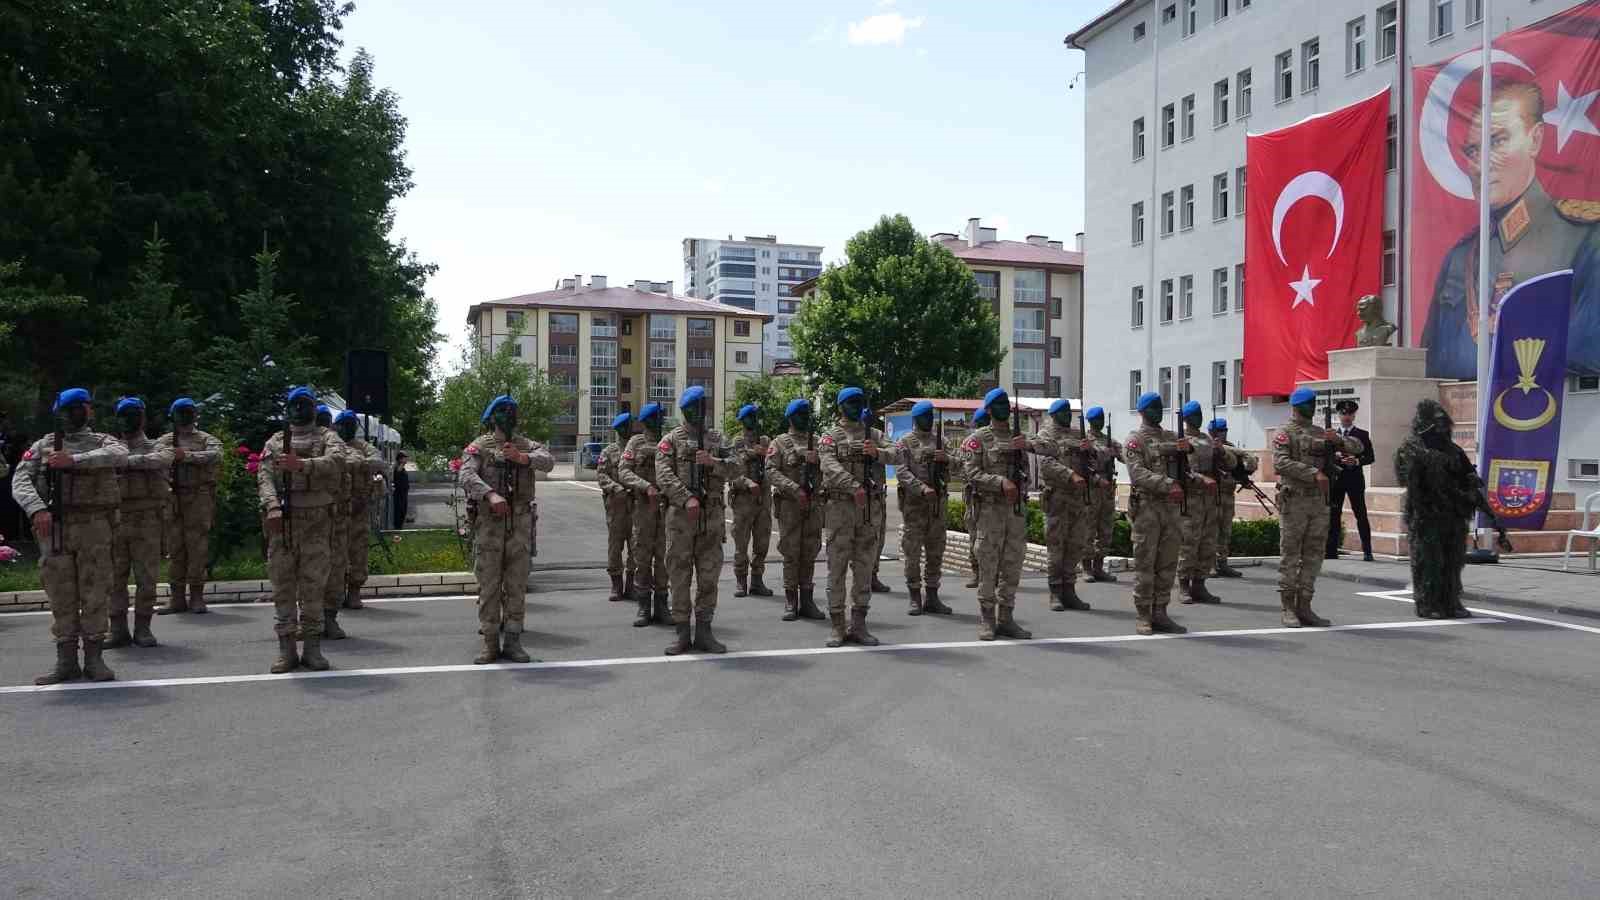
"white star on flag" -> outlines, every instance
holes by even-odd
[[[1600,137],[1600,128],[1589,118],[1588,109],[1600,94],[1600,90],[1594,91],[1575,97],[1570,94],[1564,82],[1558,82],[1558,101],[1554,109],[1544,114],[1544,122],[1555,127],[1557,132],[1557,151],[1562,152],[1573,133],[1585,133]]]
[[[1295,308],[1303,302],[1315,306],[1313,292],[1314,288],[1320,284],[1323,280],[1311,278],[1308,265],[1303,270],[1301,281],[1289,282],[1289,286],[1295,290],[1296,296],[1291,308]]]

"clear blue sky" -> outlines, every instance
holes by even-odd
[[[397,234],[439,269],[428,288],[440,305],[441,328],[453,343],[462,338],[466,310],[473,302],[550,288],[561,276],[605,274],[615,283],[644,278],[682,282],[681,238],[756,234],[825,245],[824,260],[839,259],[846,239],[885,213],[904,212],[924,232],[959,231],[971,215],[998,226],[1004,239],[1038,232],[1068,241],[1083,227],[1082,88],[1067,90],[1083,59],[1062,45],[1063,35],[1105,9],[1110,0],[1053,2],[824,0],[800,5],[739,2],[665,3],[653,0],[585,4],[519,0],[364,0],[346,23],[347,51],[364,46],[376,56],[378,81],[396,92],[410,125],[406,148],[417,186],[398,206]]]

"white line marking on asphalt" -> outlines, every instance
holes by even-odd
[[[477,599],[477,594],[471,595],[430,595],[363,598],[363,605],[399,603],[411,603],[438,600],[448,600]],[[273,609],[273,604],[269,602],[228,602],[208,604],[208,608],[214,611],[218,610]],[[47,616],[52,614],[49,610],[37,610],[6,613],[0,613],[0,621],[12,617],[35,616]]]
[[[1600,627],[1589,626],[1487,608],[1467,607],[1468,611],[1478,615],[1528,622],[1587,633],[1600,635]],[[1375,592],[1361,592],[1358,596],[1381,598],[1414,605],[1411,589]],[[1463,620],[1433,620],[1437,621],[1465,621]]]
[[[501,663],[488,665],[462,664],[297,672],[282,674],[222,675],[105,682],[76,682],[47,686],[17,685],[0,687],[0,694],[25,694],[50,692],[247,683],[359,677],[380,677],[421,674],[599,668],[668,663],[683,663],[772,658],[957,649],[972,649],[1071,644],[1105,644],[1287,634],[1312,635],[1339,632],[1500,624],[1495,618],[1471,619],[1422,620],[1345,625],[1311,629],[1277,627],[1191,632],[1181,635],[1114,635],[1044,638],[1021,641],[953,641],[831,648],[817,647],[740,651],[719,655],[698,654],[670,657],[664,655],[552,661],[523,664]]]

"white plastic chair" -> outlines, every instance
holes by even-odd
[[[1587,538],[1591,541],[1588,552],[1589,569],[1592,573],[1596,568],[1596,551],[1600,544],[1600,517],[1593,517],[1594,508],[1600,499],[1600,492],[1594,492],[1587,497],[1584,504],[1584,513],[1581,528],[1568,531],[1563,560],[1563,571],[1567,571],[1574,537]]]

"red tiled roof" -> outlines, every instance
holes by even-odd
[[[958,237],[939,241],[956,256],[967,262],[1038,265],[1083,270],[1083,254],[1019,241],[996,241],[981,243],[975,247],[968,247],[966,239]]]
[[[727,316],[759,319],[764,322],[774,320],[773,315],[714,302],[676,295],[658,294],[635,290],[631,286],[580,290],[558,289],[487,301],[473,306],[468,310],[468,322],[475,321],[479,311],[486,306],[570,309],[592,309],[629,312]]]

